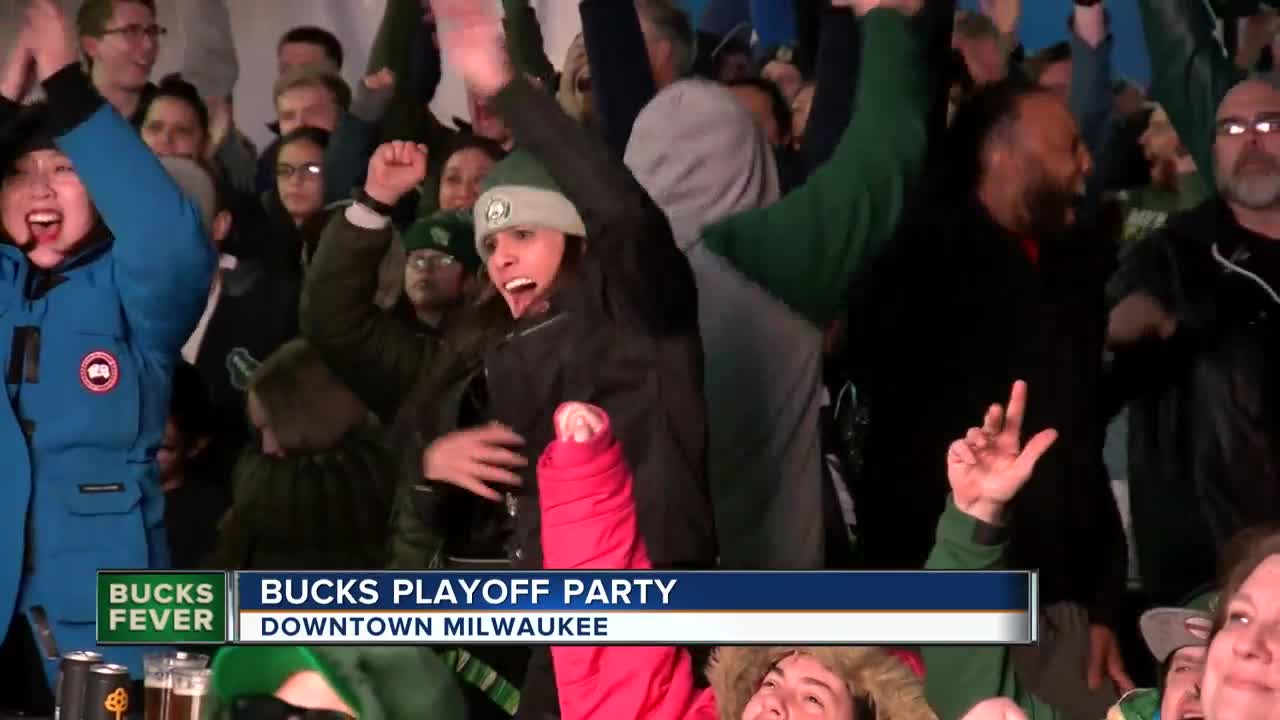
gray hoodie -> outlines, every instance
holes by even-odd
[[[707,249],[701,238],[703,228],[738,212],[770,205],[780,197],[777,169],[770,147],[751,116],[722,85],[692,78],[667,86],[638,115],[625,155],[626,164],[669,219],[678,245],[686,254],[697,278],[700,325],[706,361],[705,389],[709,430],[708,472],[723,568],[805,569],[822,567],[824,557],[819,414],[821,403],[822,336],[820,330],[734,269],[726,260]]]

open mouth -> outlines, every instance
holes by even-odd
[[[523,316],[536,301],[538,297],[538,284],[529,277],[515,277],[502,284],[502,288],[514,317],[518,318]]]
[[[51,210],[37,210],[27,214],[26,219],[29,231],[34,242],[40,244],[51,242],[57,238],[61,230],[63,219],[62,213]]]

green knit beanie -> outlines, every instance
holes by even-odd
[[[475,244],[481,257],[485,257],[483,239],[507,227],[551,228],[569,235],[586,236],[585,224],[577,210],[542,164],[526,150],[518,149],[493,166],[482,185],[483,191],[474,208]]]
[[[447,211],[441,210],[428,217],[417,220],[408,230],[402,238],[402,243],[407,254],[422,249],[433,249],[453,257],[457,261],[469,272],[475,272],[480,265],[480,257],[477,253],[474,232],[473,216],[469,212],[455,210]]]

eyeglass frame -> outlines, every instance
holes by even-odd
[[[416,271],[437,271],[451,266],[458,263],[457,258],[438,250],[429,255],[421,253],[416,254],[411,253],[407,259],[407,264],[413,265]],[[421,261],[422,265],[418,265]]]
[[[274,172],[277,179],[289,179],[302,170],[308,174],[302,175],[303,179],[308,179],[313,178],[318,179],[323,173],[324,167],[322,163],[312,162],[306,162],[295,165],[278,162],[275,166]]]
[[[1268,135],[1280,132],[1280,112],[1266,112],[1248,120],[1231,117],[1216,120],[1214,124],[1215,135],[1222,137],[1237,137],[1247,134],[1250,130],[1259,135]],[[1230,132],[1227,127],[1234,125],[1241,127],[1240,132]],[[1262,125],[1269,125],[1269,129],[1263,129]]]
[[[167,35],[167,28],[158,24],[144,25],[134,23],[120,27],[103,30],[101,34],[103,37],[111,35],[120,35],[130,41],[136,41],[141,39],[145,36],[151,39],[156,40],[161,37]]]

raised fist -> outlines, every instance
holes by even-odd
[[[395,84],[395,75],[393,71],[387,68],[383,68],[363,78],[363,84],[369,91],[376,92],[393,89]]]
[[[1026,402],[1027,387],[1025,382],[1017,381],[1013,386],[1007,407],[991,405],[980,428],[970,428],[965,438],[955,441],[949,449],[947,459],[948,477],[957,509],[989,524],[999,524],[1005,506],[1030,477],[1036,463],[1056,440],[1056,430],[1045,430],[1032,437],[1023,448],[1020,437]]]
[[[395,205],[401,198],[424,181],[427,171],[427,150],[424,145],[403,141],[392,141],[379,146],[370,159],[365,187],[366,193],[376,201],[389,205]]]
[[[555,414],[554,418],[556,425],[557,438],[563,442],[571,442],[584,443],[588,442],[605,428],[607,422],[605,412],[596,406],[577,402],[567,402],[560,405]]]

